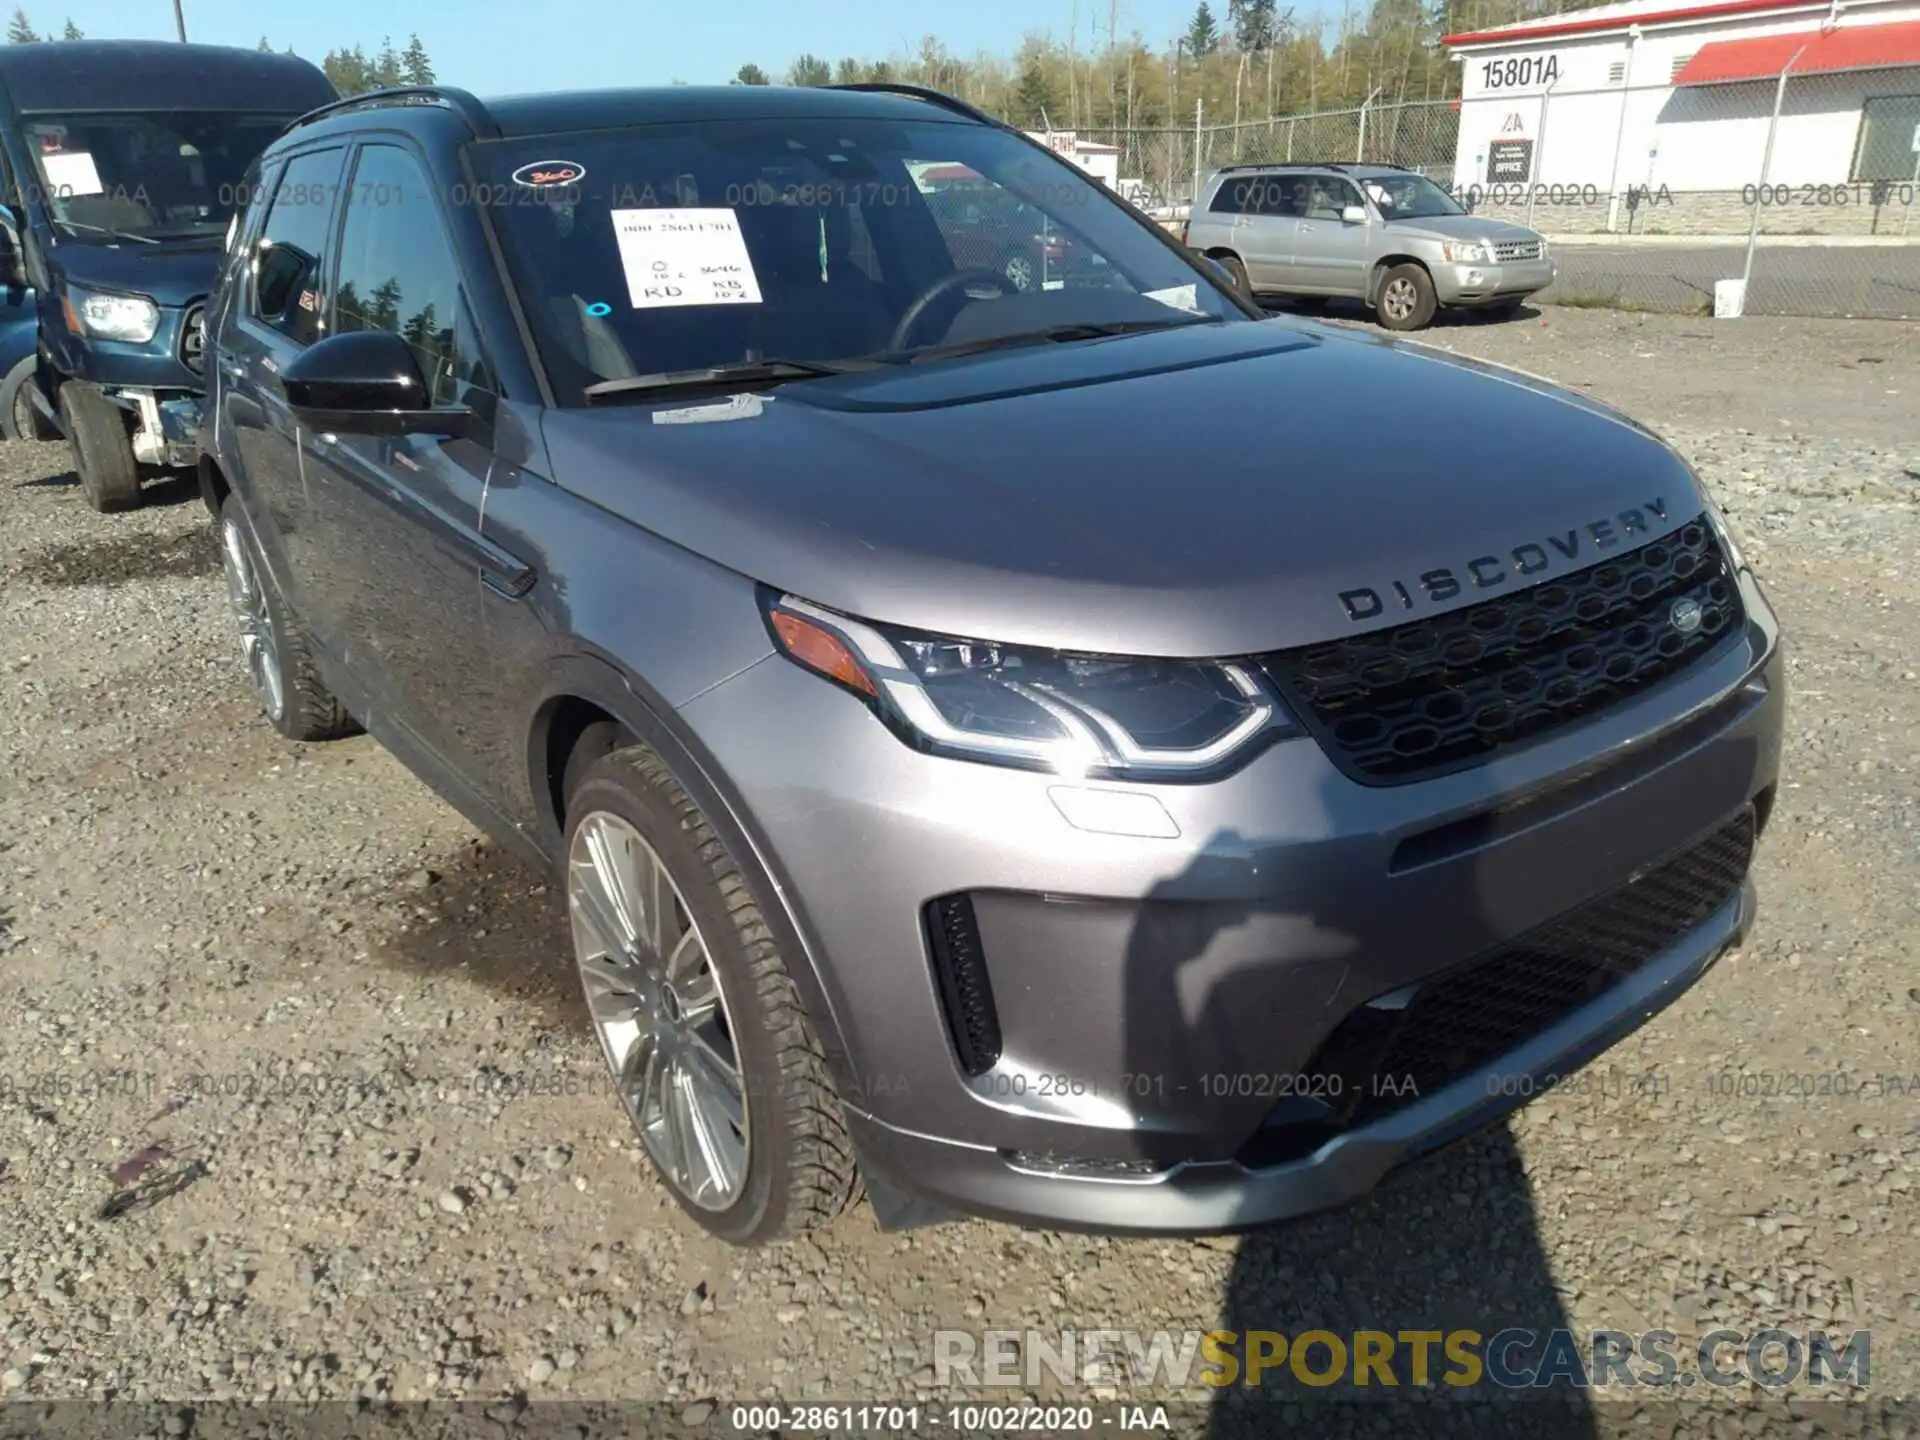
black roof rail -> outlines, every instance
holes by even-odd
[[[926,101],[980,122],[1004,129],[1011,128],[1006,122],[965,101],[929,87],[895,82],[858,82],[819,87],[841,91],[897,94]]]
[[[1275,170],[1298,169],[1329,170],[1346,173],[1357,169],[1387,169],[1411,172],[1412,167],[1385,162],[1282,161],[1278,162],[1248,162],[1218,167],[1213,174],[1251,170]]]
[[[356,110],[427,104],[443,106],[456,112],[481,139],[500,139],[501,135],[498,125],[479,99],[464,89],[436,84],[394,86],[346,97],[308,112],[289,123],[283,134],[328,117]]]

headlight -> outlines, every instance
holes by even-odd
[[[143,344],[152,339],[158,327],[159,309],[153,301],[144,297],[87,291],[70,286],[65,299],[66,317],[70,331],[94,338]]]
[[[787,595],[763,592],[763,604],[774,641],[786,657],[860,696],[904,741],[930,753],[1080,777],[1193,781],[1216,777],[1280,734],[1298,733],[1288,714],[1251,667],[1233,662],[1079,655],[871,626]]]
[[[1443,253],[1447,261],[1474,264],[1491,262],[1492,257],[1490,248],[1478,242],[1445,242],[1443,246]]]

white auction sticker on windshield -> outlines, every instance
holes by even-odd
[[[644,308],[761,303],[761,293],[736,212],[730,207],[617,209],[610,212],[633,308]]]
[[[46,154],[40,157],[50,189],[56,197],[99,195],[105,191],[91,152],[77,151]]]

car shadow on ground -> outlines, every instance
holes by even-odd
[[[1263,297],[1259,304],[1271,315],[1283,315],[1306,319],[1334,321],[1378,327],[1378,318],[1370,308],[1357,301],[1344,299],[1329,299],[1320,304],[1281,297]],[[1484,309],[1439,309],[1429,328],[1440,330],[1526,322],[1542,318],[1541,306],[1531,302],[1525,302],[1509,312]]]
[[[217,573],[222,568],[218,542],[211,527],[198,527],[182,535],[155,535],[146,531],[111,533],[79,541],[41,547],[23,554],[14,573],[17,578],[55,587],[115,587],[132,583],[179,578],[196,578]]]
[[[435,977],[465,976],[503,1001],[532,1010],[542,1032],[564,1032],[591,1041],[591,1020],[573,963],[568,921],[557,889],[544,874],[490,841],[476,840],[468,846],[406,872],[377,902],[382,918],[377,932],[369,937],[376,959],[404,971]]]
[[[170,507],[201,499],[197,478],[193,471],[165,471],[144,480],[141,489],[141,507]],[[46,488],[79,490],[79,476],[70,468],[71,451],[64,442],[45,442],[41,445],[52,454],[54,446],[58,445],[58,454],[52,456],[48,473],[17,482],[14,487],[21,490]],[[11,442],[17,444],[42,442]]]

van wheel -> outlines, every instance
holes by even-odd
[[[862,1195],[853,1149],[826,1062],[782,955],[744,878],[698,807],[650,750],[631,745],[586,765],[567,803],[565,885],[576,959],[594,1028],[624,1110],[656,1172],[679,1205],[706,1230],[734,1244],[757,1246],[826,1224]]]
[[[1431,278],[1422,265],[1405,263],[1391,268],[1382,279],[1375,306],[1380,323],[1389,330],[1410,331],[1424,328],[1431,323],[1438,306]]]
[[[97,511],[108,513],[129,510],[141,505],[140,480],[123,413],[85,382],[69,381],[58,389],[58,407],[72,446],[75,468],[88,504]]]
[[[32,402],[32,389],[35,383],[37,356],[29,355],[17,363],[0,382],[0,433],[6,440],[23,440],[42,441],[57,438]]]

